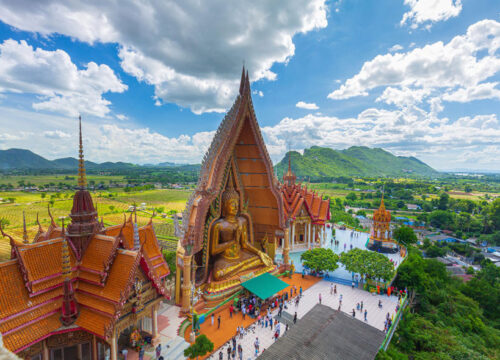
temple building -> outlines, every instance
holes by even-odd
[[[296,182],[297,176],[292,172],[291,163],[290,153],[288,159],[289,161],[287,173],[283,176],[283,181],[281,185],[281,195],[283,199],[285,218],[290,227],[290,250],[295,250],[299,248],[312,248],[326,242],[327,234],[325,226],[330,219],[330,200],[324,200],[320,195],[313,191],[309,190],[301,184]]]
[[[192,307],[201,312],[223,300],[241,288],[241,283],[264,273],[276,274],[280,269],[274,263],[274,253],[276,241],[284,237],[284,221],[282,200],[277,179],[257,122],[252,102],[250,83],[247,72],[243,69],[238,97],[219,127],[203,160],[198,185],[188,201],[183,218],[183,233],[178,245],[177,256],[176,302],[182,306],[181,311],[187,313]]]
[[[80,119],[80,143],[78,189],[73,198],[73,205],[68,226],[58,226],[53,219],[47,231],[39,223],[39,230],[33,241],[29,241],[25,229],[22,241],[18,241],[1,231],[2,235],[11,239],[11,260],[0,263],[0,331],[5,347],[22,358],[34,360],[103,359],[108,353],[111,359],[117,359],[118,348],[127,342],[130,332],[138,330],[154,339],[157,335],[157,313],[160,302],[169,296],[164,286],[165,277],[169,274],[169,268],[163,258],[151,221],[140,229],[131,216],[121,225],[106,227],[101,223],[86,184]]]
[[[374,212],[373,217],[373,223],[369,240],[367,246],[368,249],[385,253],[396,253],[399,249],[399,248],[396,242],[392,237],[392,231],[390,226],[391,220],[391,214],[385,207],[383,196],[382,197],[380,207]]]

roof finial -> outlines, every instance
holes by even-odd
[[[27,244],[29,243],[28,238],[26,224],[25,211],[23,211],[23,243]]]
[[[86,178],[84,161],[83,148],[82,134],[81,121],[81,116],[79,116],[79,158],[78,179],[78,185],[80,189],[84,189],[87,185]]]
[[[39,215],[37,211],[36,223],[37,222],[39,228],[39,232],[42,232],[43,230],[39,220]]]
[[[240,95],[243,95],[243,93],[245,82],[245,66],[243,61],[242,75],[241,76],[240,87],[239,91]]]
[[[55,229],[57,226],[51,213],[50,208],[50,204],[48,204],[48,214],[51,220],[51,227],[52,225]]]

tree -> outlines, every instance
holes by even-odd
[[[471,193],[472,189],[470,185],[465,185],[464,191],[467,193]]]
[[[449,196],[446,192],[442,192],[444,193],[441,193],[438,204],[438,209],[441,210],[445,210],[448,208]]]
[[[401,226],[403,227],[400,227],[395,230],[393,235],[396,240],[401,244],[407,247],[417,242],[417,237],[412,228],[405,226]]]
[[[43,192],[40,194],[41,196],[42,201],[46,196],[46,194],[47,193]]]
[[[110,205],[109,208],[109,209],[112,213],[113,211],[114,213],[115,207],[114,205]]]
[[[165,260],[166,261],[170,271],[170,273],[168,277],[171,278],[175,275],[176,271],[176,252],[174,251],[164,250],[163,252],[163,256]]]
[[[356,194],[354,192],[350,192],[346,197],[346,199],[351,201],[355,201],[357,198]]]
[[[6,227],[6,226],[10,225],[10,221],[4,218],[0,218],[0,224],[2,227]]]
[[[362,216],[366,217],[367,215],[365,210],[358,210],[356,214],[356,215],[361,216]]]
[[[349,272],[358,273],[368,278],[388,280],[394,275],[394,265],[387,257],[382,254],[367,250],[356,248],[346,253],[342,253],[340,257],[340,261]]]
[[[184,356],[185,356],[191,359],[198,358],[199,356],[203,356],[213,351],[215,345],[210,341],[206,335],[202,334],[196,338],[195,343],[190,346],[184,350]]]
[[[308,250],[301,255],[301,260],[303,263],[303,265],[318,272],[327,271],[335,271],[338,267],[338,263],[337,265],[339,259],[338,255],[334,253],[332,249],[318,248],[314,248],[316,249]]]

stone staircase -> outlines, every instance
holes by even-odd
[[[184,338],[177,336],[166,343],[162,348],[162,355],[165,360],[182,360],[186,359],[184,355],[184,350],[191,345],[187,342],[186,342]]]

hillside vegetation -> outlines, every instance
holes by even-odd
[[[288,152],[285,156],[276,166],[276,172],[280,178],[288,167],[288,159],[291,155],[292,169],[298,177],[303,179],[309,178],[314,181],[323,180],[343,176],[391,176],[395,177],[404,176],[431,177],[439,176],[440,173],[421,161],[413,157],[408,157],[396,156],[380,148],[370,148],[362,146],[356,146],[343,150],[336,150],[329,148],[314,146],[305,150],[303,155],[295,151]]]

